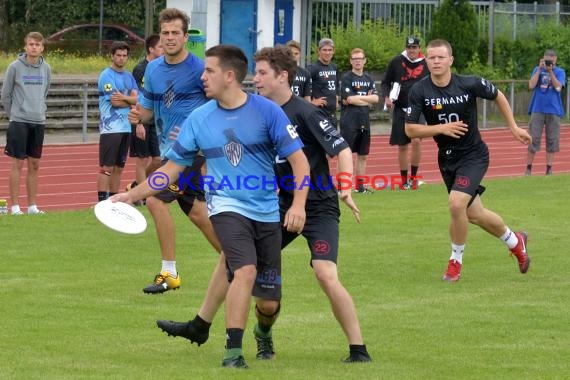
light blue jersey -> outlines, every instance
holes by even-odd
[[[224,212],[235,212],[254,220],[262,222],[279,222],[279,210],[276,189],[275,175],[273,166],[276,156],[285,157],[301,149],[303,145],[290,121],[279,106],[270,100],[254,94],[249,94],[246,103],[237,109],[228,110],[219,107],[216,100],[212,100],[192,113],[184,123],[177,140],[167,154],[167,158],[182,166],[189,166],[199,149],[205,155],[208,169],[207,178],[213,179],[205,185],[209,216]],[[246,177],[252,179],[247,186]]]
[[[125,95],[130,95],[132,90],[138,90],[136,82],[131,73],[126,71],[118,72],[109,67],[102,71],[99,77],[98,83],[99,101],[100,121],[99,128],[101,134],[112,133],[131,133],[131,125],[127,118],[131,107],[120,107],[122,108],[113,107],[111,103],[111,95],[117,91]]]
[[[190,53],[187,58],[181,63],[172,65],[167,63],[163,56],[155,59],[148,64],[144,76],[144,87],[141,91],[138,99],[143,108],[153,110],[155,123],[159,140],[161,154],[163,158],[174,142],[169,136],[175,127],[180,127],[193,110],[207,102],[202,82],[200,78],[204,70],[204,62]]]

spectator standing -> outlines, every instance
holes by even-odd
[[[342,136],[349,146],[353,153],[356,153],[356,168],[355,173],[358,180],[355,191],[359,193],[372,193],[372,190],[364,186],[364,177],[366,173],[366,162],[370,149],[371,136],[370,129],[370,107],[379,102],[379,98],[375,83],[372,77],[363,71],[366,63],[366,59],[365,52],[359,48],[354,48],[350,54],[350,63],[352,67],[351,71],[344,74],[341,80],[341,107],[340,128]]]
[[[305,68],[300,66],[301,62],[301,46],[299,42],[294,40],[289,40],[286,45],[290,48],[292,53],[296,60],[297,64],[297,68],[293,82],[291,86],[292,91],[296,96],[300,96],[309,101],[311,100],[311,75],[309,71]]]
[[[132,126],[130,144],[129,156],[135,158],[135,180],[129,186],[134,187],[137,183],[141,183],[147,176],[159,167],[161,162],[156,127],[152,118],[148,123],[144,124],[140,123]],[[145,70],[149,62],[163,55],[163,50],[160,41],[160,35],[156,34],[152,34],[145,39],[146,56],[133,68],[133,75],[140,90],[144,87],[144,76]]]
[[[312,93],[311,94],[311,102],[315,105],[322,108],[327,114],[332,125],[336,128],[337,124],[336,112],[339,105],[339,78],[337,72],[337,66],[332,61],[335,52],[333,39],[327,38],[322,38],[318,44],[318,58],[317,62],[307,67],[310,73]]]
[[[2,104],[9,120],[9,125],[6,136],[5,154],[12,158],[9,179],[9,187],[11,202],[11,215],[23,215],[19,203],[20,179],[24,163],[27,159],[27,175],[26,182],[28,206],[27,214],[44,214],[37,206],[38,175],[43,146],[47,106],[46,99],[51,81],[51,68],[42,56],[44,49],[44,36],[38,32],[31,32],[26,35],[24,48],[25,52],[19,54],[17,59],[10,64],[6,70],[1,95]]]
[[[111,66],[103,70],[99,76],[98,83],[100,120],[99,127],[100,136],[99,145],[99,164],[100,168],[97,179],[98,201],[106,200],[110,196],[118,193],[122,174],[127,158],[131,129],[131,125],[128,119],[128,114],[131,106],[136,104],[138,89],[135,79],[125,68],[130,50],[130,46],[124,41],[114,41],[110,48],[111,58]]]
[[[421,158],[421,138],[410,139],[405,132],[405,118],[408,105],[408,94],[411,87],[418,81],[429,74],[425,60],[420,48],[420,38],[411,36],[406,39],[405,50],[390,61],[387,68],[386,74],[381,86],[386,107],[392,109],[392,126],[389,144],[398,146],[398,159],[400,170],[400,174],[404,182],[404,189],[417,188],[418,181],[412,181],[417,175]],[[408,167],[410,167],[410,177],[408,177]],[[422,116],[419,122],[425,122]]]
[[[564,115],[564,110],[561,96],[561,92],[566,82],[565,70],[557,66],[557,53],[553,50],[548,48],[540,60],[538,66],[534,68],[529,83],[529,89],[533,91],[528,111],[530,115],[529,132],[532,138],[532,143],[528,146],[527,161],[527,165],[525,175],[531,175],[532,171],[532,166],[535,155],[540,149],[543,130],[545,131],[546,144],[546,166],[545,175],[552,175],[552,167],[555,153],[559,151],[560,129],[560,120]]]

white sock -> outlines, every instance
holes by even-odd
[[[465,247],[465,244],[461,245],[459,245],[452,243],[452,251],[451,255],[450,260],[455,260],[461,264],[462,264],[462,259]]]
[[[11,213],[13,214],[18,213],[22,210],[20,210],[20,206],[18,205],[12,205],[11,208]]]
[[[174,261],[162,260],[162,268],[161,272],[169,272],[173,277],[177,277],[176,261]]]
[[[507,245],[509,249],[511,249],[515,248],[518,244],[518,239],[515,233],[512,231],[507,227],[506,233],[499,238]]]
[[[30,204],[28,207],[28,213],[35,213],[39,212],[39,211],[36,204]]]

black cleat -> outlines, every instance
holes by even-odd
[[[222,363],[222,367],[228,368],[232,368],[247,369],[249,368],[245,361],[245,358],[241,355],[236,357],[231,358],[223,359]]]
[[[157,326],[164,332],[168,334],[168,336],[178,337],[182,337],[188,339],[191,343],[195,343],[199,346],[207,341],[209,337],[209,332],[200,332],[192,325],[192,321],[184,322],[178,322],[166,320],[157,320]]]
[[[271,336],[267,337],[261,337],[254,334],[257,344],[257,351],[256,358],[260,360],[270,360],[275,357],[275,353]]]
[[[340,360],[344,363],[360,363],[371,362],[372,360],[368,354],[366,353],[359,352],[357,353],[350,353],[350,354],[347,358]]]

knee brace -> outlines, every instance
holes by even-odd
[[[267,315],[261,312],[256,304],[255,309],[255,314],[258,320],[258,321],[262,321],[262,323],[268,326],[272,326],[276,320],[279,314],[280,310],[280,304],[279,302],[276,312],[271,315]]]

